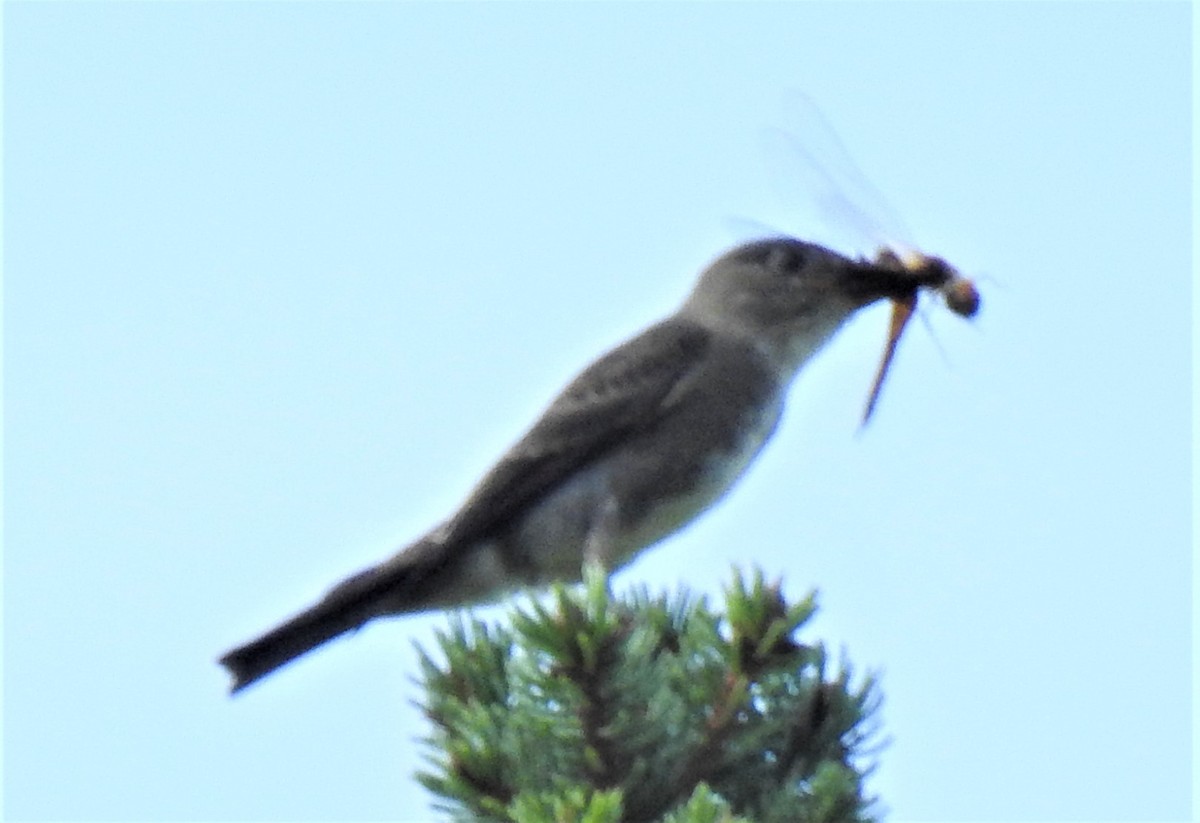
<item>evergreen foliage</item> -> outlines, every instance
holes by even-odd
[[[589,573],[583,588],[554,587],[549,602],[514,611],[511,628],[460,618],[438,639],[444,664],[421,651],[425,696],[423,707],[434,728],[430,739],[432,770],[418,776],[454,820],[524,823],[784,823],[848,823],[875,819],[876,809],[863,790],[879,697],[872,677],[855,686],[845,663],[832,673],[823,645],[800,645],[793,637],[815,612],[815,596],[788,605],[777,585],[766,585],[758,573],[748,585],[739,572],[727,589],[724,615],[710,611],[704,599],[653,597],[642,591],[620,600],[610,596],[603,574]]]

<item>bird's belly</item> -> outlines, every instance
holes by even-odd
[[[717,502],[736,484],[765,445],[777,425],[781,411],[781,403],[773,403],[747,416],[729,448],[709,450],[693,467],[669,467],[677,471],[691,471],[692,477],[683,489],[675,488],[670,473],[664,473],[662,493],[654,496],[650,505],[633,520],[617,542],[615,553],[618,566],[629,561],[638,552],[684,527]],[[629,501],[631,510],[638,511],[637,501]]]
[[[526,513],[504,537],[482,541],[458,559],[452,604],[488,600],[517,587],[561,580],[578,580],[589,557],[613,571],[631,561],[639,552],[687,525],[727,493],[763,448],[779,420],[782,403],[777,401],[746,414],[734,432],[703,449],[678,448],[634,449],[616,454],[576,474]],[[664,444],[651,438],[659,448]]]
[[[730,489],[761,450],[777,424],[782,406],[782,397],[747,412],[726,431],[701,433],[682,426],[662,440],[662,431],[579,472],[526,513],[502,541],[508,556],[521,558],[519,566],[525,570],[524,585],[577,578],[589,556],[613,570],[629,562],[637,553],[680,529],[720,499]]]

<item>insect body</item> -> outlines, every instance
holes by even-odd
[[[915,310],[921,288],[938,293],[949,310],[964,318],[972,318],[979,310],[980,298],[973,282],[941,258],[916,251],[907,241],[908,231],[885,199],[859,170],[837,134],[811,98],[799,93],[789,94],[788,109],[795,131],[771,130],[767,133],[767,154],[778,167],[780,183],[795,193],[806,192],[824,221],[843,230],[847,229],[878,247],[869,263],[908,275],[914,284],[910,294],[893,300],[893,310],[885,348],[868,397],[862,421],[864,425],[871,417],[900,339]]]
[[[962,317],[971,318],[978,312],[980,297],[972,281],[966,278],[942,259],[917,253],[910,253],[903,258],[890,248],[883,248],[878,251],[874,260],[875,265],[902,270],[912,276],[914,284],[911,294],[901,299],[893,300],[893,310],[884,352],[870,390],[862,421],[865,426],[872,415],[900,338],[915,310],[920,288],[927,288],[939,293],[950,310]]]

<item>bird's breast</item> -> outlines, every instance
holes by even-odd
[[[600,557],[611,570],[626,564],[640,551],[679,530],[719,500],[737,482],[768,440],[780,419],[786,387],[769,364],[753,350],[730,345],[713,352],[706,365],[681,386],[678,395],[665,401],[660,413],[629,432],[619,445],[570,477],[525,513],[503,540],[510,550],[543,580],[577,577],[585,555]]]
[[[647,466],[640,474],[640,481],[613,489],[624,524],[620,550],[621,562],[625,562],[640,550],[681,529],[722,498],[743,475],[774,432],[782,412],[782,396],[772,396],[765,402],[747,405],[737,414],[706,421],[682,421],[675,431],[664,433],[662,443],[666,446],[660,454],[641,457]]]

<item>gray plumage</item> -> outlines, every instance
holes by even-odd
[[[376,617],[461,606],[493,599],[508,591],[558,580],[578,580],[586,562],[617,570],[643,549],[684,526],[721,497],[744,471],[776,428],[789,384],[801,367],[855,310],[879,299],[914,300],[919,287],[941,289],[964,280],[938,259],[925,257],[926,265],[904,266],[894,255],[874,261],[852,260],[820,246],[786,237],[739,245],[706,268],[680,310],[593,362],[559,394],[529,431],[489,471],[454,515],[394,556],[339,583],[316,604],[261,637],[224,655],[220,661],[233,675],[235,692],[307,651]]]

